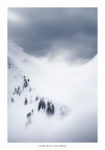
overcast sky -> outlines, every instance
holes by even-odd
[[[57,55],[61,55],[62,54],[67,56],[67,60],[72,61],[80,59],[90,59],[94,57],[96,55],[97,51],[97,9],[95,8],[9,8],[8,11],[8,39],[16,43],[16,44],[24,49],[24,51],[31,55],[38,57],[49,57],[51,58]]]

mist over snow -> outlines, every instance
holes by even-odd
[[[11,142],[97,142],[97,8],[8,8],[8,141]]]
[[[45,57],[38,57],[32,56],[28,54],[20,47],[12,42],[9,42],[8,49],[8,110],[8,141],[11,142],[97,142],[97,55],[92,59],[86,63],[79,63],[79,65],[68,62],[61,56],[59,60],[56,58],[50,61],[47,56]],[[34,101],[35,96],[44,97],[46,102],[50,98],[54,104],[55,108],[55,112],[53,116],[49,117],[42,111],[38,112],[37,107],[39,103]],[[30,79],[30,86],[23,91],[21,95],[13,95],[14,88],[18,86],[22,87],[23,81],[23,75]],[[27,119],[27,114],[32,109],[34,110],[33,114],[29,123]],[[29,105],[25,106],[24,103],[24,99],[26,96],[29,100]],[[60,107],[64,109],[63,116],[60,111]],[[12,96],[15,102],[11,102],[11,98]],[[32,91],[30,92],[28,91],[31,86]]]

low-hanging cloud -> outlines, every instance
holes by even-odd
[[[90,61],[86,64],[77,66],[68,65],[65,61],[59,62],[50,62],[45,58],[41,58],[33,57],[28,54],[24,53],[24,50],[20,47],[19,47],[14,43],[9,43],[9,52],[8,54],[11,59],[13,64],[17,66],[18,70],[9,69],[8,74],[8,133],[8,141],[11,142],[97,142],[97,56]],[[26,120],[25,113],[31,109],[23,105],[23,99],[22,95],[18,97],[14,97],[17,99],[14,104],[11,104],[10,99],[12,90],[17,85],[21,85],[21,81],[18,74],[22,73],[28,77],[29,77],[31,87],[36,89],[36,93],[42,96],[50,98],[54,101],[55,105],[55,110],[58,110],[57,106],[63,104],[67,106],[70,110],[68,115],[63,118],[59,118],[58,114],[56,112],[53,118],[47,118],[43,112],[37,112],[37,108],[35,103],[33,103],[35,107],[32,122],[28,127],[25,126]],[[13,78],[14,75],[18,77],[17,78]],[[32,92],[31,95],[32,97]]]
[[[20,46],[24,48],[24,51],[32,55],[34,55],[38,57],[45,57],[43,56],[50,57],[63,53],[67,53],[68,57],[68,59],[66,60],[73,61],[79,59],[90,59],[94,57],[96,55],[97,51],[97,8],[9,8],[8,11],[8,38],[15,42],[16,43]]]

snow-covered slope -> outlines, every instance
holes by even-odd
[[[8,138],[9,142],[93,142],[97,141],[97,75],[97,57],[94,57],[91,61],[86,64],[77,66],[73,66],[68,64],[64,61],[60,62],[54,61],[49,62],[46,58],[36,58],[24,53],[23,49],[12,43],[11,42],[9,46],[8,61]],[[51,101],[54,106],[54,114],[50,115],[47,114],[47,101]],[[38,111],[39,102],[43,97],[46,107]],[[24,76],[29,81],[28,86],[24,89]],[[25,98],[27,98],[27,103],[25,106]],[[30,117],[26,116],[31,113]]]

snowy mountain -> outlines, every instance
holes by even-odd
[[[55,106],[56,106],[52,101],[50,98],[45,97],[37,95],[36,88],[32,88],[30,85],[30,79],[28,78],[24,75],[23,76],[21,71],[19,71],[19,68],[18,68],[10,57],[8,57],[8,68],[9,76],[13,77],[12,78],[12,83],[13,81],[12,85],[10,81],[10,85],[14,86],[13,87],[9,87],[10,91],[8,92],[11,93],[9,98],[9,102],[16,103],[18,102],[16,101],[20,101],[23,102],[24,105],[27,105],[27,110],[29,107],[30,111],[31,112],[27,112],[27,115],[26,115],[28,119],[29,122],[30,120],[30,119],[35,109],[38,111],[42,110],[45,111],[48,116],[54,115],[56,112]],[[59,111],[60,115],[64,116],[65,115],[66,115],[69,111],[68,107],[64,105],[65,106],[61,105],[61,107],[59,104]],[[30,114],[29,116],[28,118],[28,114]],[[34,105],[38,104],[37,105],[37,106]]]
[[[38,58],[30,56],[24,52],[24,50],[11,42],[9,46],[8,61],[8,138],[9,142],[96,142],[97,126],[97,79],[96,75],[97,69],[96,70],[97,64],[97,56],[92,60],[86,64],[78,66],[74,66],[67,64],[64,62],[50,62],[44,58]]]

